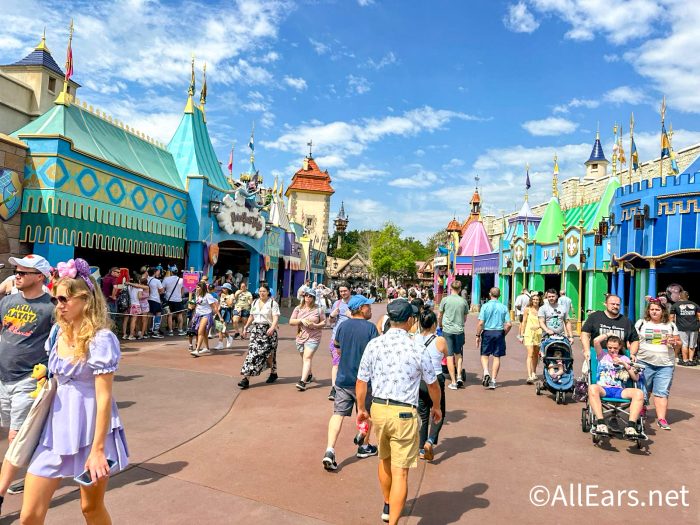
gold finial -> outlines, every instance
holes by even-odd
[[[44,27],[43,33],[41,41],[34,50],[41,51],[45,51],[50,54],[50,51],[46,44],[46,28]]]
[[[661,109],[661,118],[662,124],[665,120],[666,108],[665,95],[664,95],[662,100]]]
[[[65,68],[65,75],[63,88],[54,103],[67,106],[71,104],[72,97],[68,92],[68,83],[73,74],[72,40],[74,29],[72,18],[69,29],[69,38]]]
[[[194,53],[192,53],[191,64],[191,76],[190,83],[188,89],[188,96],[186,104],[184,111],[185,114],[194,114],[194,105],[193,98],[195,90],[195,58]]]
[[[553,171],[552,186],[553,196],[557,198],[559,197],[558,190],[558,176],[559,172],[558,161],[558,157],[555,152],[554,159],[554,166]]]
[[[200,97],[200,103],[202,107],[202,111],[204,109],[203,107],[206,103],[207,92],[206,73],[206,63],[205,61],[203,68],[203,80]]]

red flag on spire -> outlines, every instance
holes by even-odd
[[[232,148],[230,154],[228,165],[228,169],[230,173],[231,174],[232,174],[233,166],[233,154],[234,150],[232,146]]]

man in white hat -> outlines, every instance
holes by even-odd
[[[14,267],[15,285],[20,293],[8,295],[0,299],[0,319],[2,326],[0,341],[0,426],[9,428],[8,441],[12,443],[34,400],[28,395],[36,389],[36,381],[31,376],[34,366],[40,363],[47,365],[47,356],[45,344],[50,332],[54,307],[51,296],[43,290],[44,281],[50,276],[51,267],[46,259],[38,255],[31,254],[21,258],[12,257],[8,260]],[[8,490],[9,485],[19,470],[4,460],[0,477],[0,506]],[[23,481],[12,487],[11,493],[18,493],[23,491]]]

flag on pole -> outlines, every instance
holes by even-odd
[[[620,135],[618,153],[618,157],[620,164],[620,166],[625,165],[626,165],[627,161],[626,159],[621,137],[622,132]]]
[[[632,137],[631,142],[631,157],[632,167],[635,171],[639,169],[639,164],[638,153],[634,139],[634,137]]]
[[[67,55],[65,68],[66,70],[65,77],[66,83],[72,76],[74,71],[73,70],[72,44],[73,26],[73,21],[71,20],[69,39],[67,51]]]
[[[676,175],[680,173],[679,167],[677,163],[675,151],[671,148],[670,153],[671,164],[672,172]]]
[[[527,164],[526,169],[526,179],[525,186],[526,190],[529,190],[531,188],[531,184],[529,174],[529,164]]]
[[[661,159],[670,157],[670,153],[671,149],[669,140],[667,132],[665,128],[665,125],[662,121],[661,151]]]
[[[254,123],[252,129],[250,138],[249,143],[249,147],[252,153],[254,150]]]
[[[232,175],[233,166],[234,146],[232,146],[229,159],[228,166],[229,173]]]

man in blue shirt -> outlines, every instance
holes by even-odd
[[[492,389],[497,388],[496,379],[500,366],[500,358],[506,355],[506,336],[512,326],[510,321],[507,307],[498,301],[500,294],[500,288],[494,287],[489,290],[490,300],[482,306],[479,314],[476,332],[477,344],[479,344],[483,374],[482,386]],[[492,372],[488,372],[489,356],[493,357]]]
[[[358,410],[365,407],[357,407],[357,397],[355,389],[358,371],[365,348],[371,339],[380,336],[377,328],[368,320],[372,317],[371,305],[375,299],[369,299],[362,295],[354,295],[347,301],[347,307],[351,316],[338,327],[333,342],[339,355],[339,363],[337,375],[335,382],[334,413],[329,422],[327,449],[322,462],[326,470],[336,470],[337,466],[334,448],[345,417],[351,417],[354,406]],[[365,436],[363,442],[355,442],[358,446],[357,457],[362,458],[377,455],[377,448],[369,444],[369,430]]]

